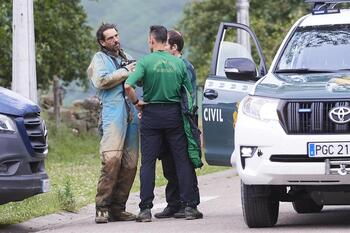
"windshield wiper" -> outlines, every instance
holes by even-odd
[[[299,69],[279,69],[274,72],[277,73],[296,73],[298,74],[302,73],[300,74],[307,73],[332,73],[336,71],[329,70],[315,69],[301,68]]]

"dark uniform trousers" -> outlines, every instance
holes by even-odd
[[[180,196],[179,189],[178,180],[174,161],[170,151],[169,152],[169,147],[167,144],[163,146],[163,149],[159,157],[162,163],[163,173],[164,177],[166,178],[168,182],[166,186],[165,192],[166,196],[166,203],[167,201],[169,207],[177,209],[185,206]],[[196,203],[200,204],[200,197],[198,187],[198,183],[196,175],[195,176],[195,183],[194,183],[196,194]],[[195,169],[193,167],[193,173],[195,173]]]
[[[142,155],[141,160],[140,176],[141,186],[140,196],[141,200],[139,206],[141,210],[153,208],[153,206],[155,179],[155,167],[157,158],[161,151],[162,146],[166,144],[167,145],[173,160],[178,182],[178,187],[180,199],[182,200],[184,206],[196,207],[199,203],[199,194],[197,184],[197,179],[192,165],[189,159],[187,149],[187,139],[184,131],[180,104],[174,103],[175,104],[168,103],[170,104],[149,104],[144,107],[141,120],[141,127],[140,131],[141,135],[141,151]]]

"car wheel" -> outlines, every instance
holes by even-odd
[[[320,205],[316,203],[310,198],[309,199],[305,199],[297,200],[292,203],[293,205],[294,210],[298,213],[302,214],[303,213],[320,213],[323,208],[323,205]]]
[[[270,186],[256,185],[246,185],[241,181],[241,198],[243,213],[244,218],[245,222],[249,228],[271,227],[276,224],[278,218],[279,206],[279,201],[272,196],[271,188]]]

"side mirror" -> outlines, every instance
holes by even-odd
[[[257,74],[256,67],[255,63],[251,60],[247,58],[227,58],[225,62],[224,70],[227,78],[235,80],[257,80]]]

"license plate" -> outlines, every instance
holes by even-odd
[[[308,143],[308,156],[311,157],[345,157],[349,156],[350,158],[350,142],[312,142]]]
[[[41,180],[41,188],[43,193],[49,192],[50,190],[50,180],[48,179],[43,179],[45,180]]]

